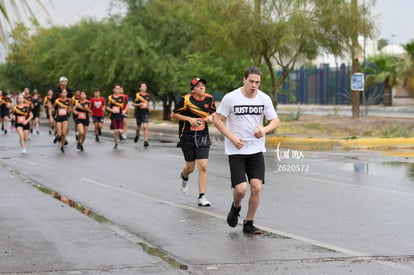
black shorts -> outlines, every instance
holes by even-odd
[[[58,116],[55,118],[55,122],[61,122],[68,121],[68,116]]]
[[[26,125],[19,123],[15,123],[15,128],[17,129],[18,127],[22,127],[24,131],[25,130],[30,130],[30,125],[28,122]]]
[[[31,112],[33,113],[33,118],[39,118],[40,116],[40,111]]]
[[[147,112],[137,112],[136,115],[136,123],[139,127],[142,123],[148,123],[149,121],[149,113]]]
[[[197,159],[208,159],[209,155],[210,146],[198,146],[193,142],[186,141],[182,141],[180,142],[182,151],[184,155],[184,158],[186,162],[192,162],[196,160]]]
[[[79,124],[83,124],[85,126],[89,126],[90,122],[89,119],[76,119],[75,121],[76,125]]]
[[[8,109],[2,109],[1,112],[0,117],[2,118],[11,116],[10,115],[10,110]]]
[[[260,179],[264,184],[265,168],[264,156],[262,152],[248,155],[243,155],[239,154],[235,155],[228,155],[231,177],[231,185],[233,188],[237,185],[241,183],[246,182],[246,174],[249,181],[249,183],[251,179]]]
[[[97,116],[93,115],[92,117],[93,123],[104,123],[104,117],[102,116]]]

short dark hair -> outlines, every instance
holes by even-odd
[[[262,73],[260,69],[254,66],[250,66],[252,67],[249,67],[245,70],[244,77],[245,78],[247,79],[250,74],[254,74],[262,76]]]
[[[146,82],[140,82],[138,85],[138,89],[140,89],[143,84],[147,85]]]

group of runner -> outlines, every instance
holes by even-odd
[[[246,194],[247,188],[250,184],[250,194],[246,216],[243,222],[243,232],[253,234],[259,234],[263,232],[255,226],[253,222],[260,200],[265,174],[264,152],[266,152],[265,143],[265,135],[279,127],[280,122],[270,97],[259,90],[262,74],[258,67],[250,67],[245,70],[242,86],[226,94],[223,98],[220,105],[216,110],[214,98],[206,92],[206,80],[199,78],[194,78],[190,83],[191,92],[180,99],[173,110],[171,117],[179,120],[179,144],[183,153],[185,164],[180,174],[180,190],[185,193],[188,189],[189,177],[197,166],[198,172],[198,186],[199,192],[198,205],[204,207],[212,206],[205,195],[207,183],[207,172],[210,143],[208,124],[213,124],[225,137],[224,149],[229,161],[233,200],[227,216],[227,222],[229,226],[236,228],[240,214],[242,201]],[[60,87],[54,91],[49,91],[43,102],[49,122],[50,134],[55,126],[56,134],[54,142],[60,141],[60,148],[63,154],[68,130],[68,122],[70,114],[74,116],[78,140],[78,149],[82,151],[89,124],[89,117],[91,113],[95,128],[96,141],[98,141],[103,122],[104,110],[109,111],[111,122],[110,127],[114,132],[114,149],[118,148],[118,141],[125,139],[126,119],[128,115],[128,100],[119,84],[113,85],[113,92],[106,101],[100,96],[100,89],[95,89],[93,98],[88,99],[85,91],[77,90],[72,96],[65,77],[60,77]],[[30,91],[26,90],[17,96],[12,112],[22,149],[22,153],[26,153],[25,145],[30,129],[30,124],[35,118],[34,106],[33,101],[28,101]],[[138,142],[140,129],[142,124],[144,131],[144,146],[148,146],[148,121],[150,104],[150,97],[145,83],[140,83],[139,87],[140,91],[136,94],[132,104],[135,108],[137,126],[134,142]],[[1,101],[2,105],[9,106],[11,101],[2,94]],[[263,119],[270,121],[267,125],[263,126]],[[2,111],[2,117],[7,117],[7,113]],[[35,126],[36,132],[39,126]]]
[[[118,145],[118,140],[126,140],[128,109],[128,96],[123,93],[123,88],[119,85],[114,85],[113,94],[109,96],[107,100],[102,97],[100,89],[95,89],[90,99],[86,91],[79,89],[75,89],[73,93],[68,86],[68,79],[63,76],[59,78],[59,85],[55,90],[49,89],[44,99],[35,89],[32,95],[30,89],[26,88],[21,92],[9,95],[6,92],[0,91],[0,109],[2,130],[6,136],[9,129],[16,129],[19,138],[22,154],[27,154],[26,143],[31,133],[41,134],[39,129],[41,109],[43,107],[48,124],[48,130],[50,135],[54,135],[53,143],[59,142],[61,152],[65,153],[65,147],[68,143],[66,139],[68,133],[69,119],[73,118],[76,133],[77,147],[78,151],[84,151],[84,144],[90,123],[91,115],[94,128],[95,141],[99,143],[104,121],[105,111],[108,111],[111,122],[110,129],[114,130],[115,150]],[[141,126],[143,126],[144,134],[144,147],[149,146],[148,139],[148,129],[150,101],[150,95],[146,92],[147,88],[146,83],[139,83],[140,90],[136,93],[132,104],[135,108],[135,115],[137,123],[136,131],[134,142],[138,142]],[[11,119],[11,124],[9,128],[9,119]]]

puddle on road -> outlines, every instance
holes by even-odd
[[[352,163],[348,167],[352,166],[355,173],[360,173],[377,176],[382,176],[388,178],[392,178],[396,182],[399,180],[408,180],[414,182],[414,163],[409,163],[397,161],[392,162],[372,163],[356,162]]]

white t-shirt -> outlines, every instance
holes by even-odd
[[[226,117],[226,125],[229,131],[234,134],[234,135],[243,139],[244,145],[241,149],[237,149],[228,138],[225,138],[225,152],[227,155],[240,154],[254,154],[260,152],[266,152],[265,143],[265,137],[257,138],[253,135],[257,130],[257,126],[263,126],[263,120],[264,116],[268,120],[272,120],[278,117],[273,105],[271,98],[266,94],[259,90],[254,98],[249,98],[244,95],[240,87],[224,96],[217,110],[218,113]]]

